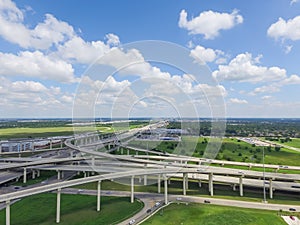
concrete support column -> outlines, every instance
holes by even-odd
[[[53,146],[52,140],[51,138],[50,141],[50,149],[52,149],[52,144]]]
[[[239,186],[240,192],[240,196],[243,196],[243,178],[241,175],[239,178]]]
[[[64,171],[61,171],[61,179],[65,178],[64,177]]]
[[[272,179],[270,179],[269,182],[269,191],[270,199],[273,199],[273,186]]]
[[[61,176],[60,175],[60,171],[58,169],[57,174],[57,179],[60,180]]]
[[[236,184],[233,184],[233,191],[236,191]]]
[[[60,187],[57,191],[57,202],[56,217],[56,223],[59,223],[60,221],[60,211],[61,197],[61,191]]]
[[[60,148],[64,147],[63,146],[63,140],[62,138],[60,142],[62,142],[60,144]]]
[[[202,184],[200,179],[198,183],[200,188],[201,186],[202,188]]]
[[[186,195],[186,175],[187,174],[183,173],[183,195]]]
[[[23,183],[26,183],[27,181],[27,170],[28,169],[24,168],[23,175]]]
[[[10,200],[9,200],[7,201],[6,202],[6,225],[10,225]]]
[[[127,155],[129,155],[129,149],[127,149]]]
[[[134,176],[132,176],[131,179],[131,203],[135,202],[134,201]]]
[[[147,175],[144,175],[144,186],[148,185],[147,184]],[[147,170],[147,164],[144,164],[144,169]]]
[[[93,155],[91,162],[92,166],[95,166],[95,157]]]
[[[121,149],[121,155],[123,155],[123,146]]]
[[[211,196],[213,196],[213,173],[210,173],[209,176],[209,191]]]
[[[40,177],[40,170],[37,170],[37,177]]]
[[[35,179],[35,170],[32,170],[32,179]]]
[[[168,181],[166,180],[168,180],[166,175],[164,175],[164,198],[166,206],[168,203]]]
[[[100,200],[101,186],[101,181],[98,181],[97,192],[97,211],[100,211]]]
[[[171,178],[169,178],[168,181],[168,185],[172,184],[171,183]]]
[[[186,180],[185,178],[186,184],[186,190],[190,189],[189,188],[188,177],[188,173],[186,173]]]
[[[159,173],[158,178],[158,193],[161,193],[161,177]]]

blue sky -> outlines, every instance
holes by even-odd
[[[66,1],[22,1],[0,0],[0,118],[21,117],[72,117],[74,104],[80,106],[82,115],[91,110],[97,116],[194,116],[190,109],[194,108],[198,117],[211,117],[210,106],[224,101],[225,105],[214,105],[216,111],[221,106],[220,115],[231,117],[300,117],[299,85],[300,81],[299,53],[300,49],[300,1],[295,0],[245,1],[171,1],[163,0],[139,1],[95,1]],[[186,48],[192,63],[198,60],[206,63],[210,71],[208,75],[217,82],[204,83],[203,79],[168,66],[146,61],[146,54],[139,49],[126,49],[128,43],[144,40],[158,40],[175,43]],[[132,63],[138,59],[139,65],[129,66],[108,79],[97,75],[99,71],[93,71],[97,65],[106,66],[118,70],[121,66]],[[104,56],[100,61],[94,61]],[[198,67],[204,67],[203,63]]]

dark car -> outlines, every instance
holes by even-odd
[[[296,209],[294,208],[289,208],[289,211],[296,211]]]
[[[150,213],[151,211],[151,209],[149,209],[145,212]]]
[[[204,203],[208,203],[209,205],[210,201],[208,200],[204,200]]]

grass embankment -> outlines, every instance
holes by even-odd
[[[290,138],[292,139],[288,139],[290,140],[288,141],[281,142],[279,138],[279,140],[274,140],[271,142],[275,143],[289,146],[291,147],[300,148],[300,138]]]
[[[242,225],[266,225],[270,224],[275,225],[286,225],[282,218],[278,216],[276,212],[263,210],[249,209],[244,209],[233,207],[216,206],[212,205],[196,204],[187,204],[189,205],[181,204],[172,204],[161,210],[146,221],[141,224],[146,225],[164,225],[168,224],[169,225],[173,224],[196,225],[200,224],[205,225]]]
[[[123,197],[101,197],[101,212],[96,212],[96,196],[80,195],[73,195],[61,194],[61,225],[70,225],[68,224],[77,225],[116,224],[130,217],[143,208],[143,203],[136,201],[134,203],[130,203],[129,198]],[[20,225],[18,224],[27,225],[54,225],[56,216],[56,194],[47,193],[32,196],[25,198],[11,206],[11,224]],[[5,224],[5,209],[0,211],[0,224]]]
[[[239,188],[237,184],[236,191],[233,191],[231,186],[227,185],[220,185],[214,184],[214,194],[213,198],[219,198],[244,201],[261,202],[263,198],[263,189],[251,189],[244,187],[244,196],[242,197],[239,196]],[[287,194],[280,192],[274,192],[273,199],[267,199],[269,203],[283,204],[300,205],[300,195],[293,195]],[[119,182],[103,181],[101,183],[101,190],[107,190],[130,191],[130,185],[124,185],[125,183],[129,184],[129,179],[124,180],[114,180]],[[187,190],[187,195],[199,196],[204,197],[211,197],[208,191],[208,183],[203,183],[200,189],[197,182],[193,182],[190,179],[189,186],[189,190]],[[177,194],[182,195],[183,192],[182,181],[174,178],[168,186],[168,194]],[[138,179],[135,179],[135,184],[137,184],[134,189],[135,192],[144,192],[157,193],[157,184],[143,186],[143,180],[140,184]],[[97,183],[89,183],[81,185],[74,187],[81,189],[88,189],[97,190]],[[156,180],[148,180],[148,183],[155,183],[158,181]],[[162,182],[161,189],[161,193],[164,193],[164,188]],[[268,192],[266,197],[268,198]]]
[[[277,152],[274,147],[270,148],[257,146],[254,146],[248,143],[240,141],[234,138],[224,138],[216,159],[222,160],[243,162],[256,163],[262,163],[263,153],[263,148],[265,153],[265,163],[268,164],[287,165],[300,166],[299,157],[300,159],[300,152],[295,151],[284,148],[282,148]],[[209,139],[202,137],[182,136],[183,142],[169,141],[165,142],[157,141],[132,141],[130,144],[133,146],[138,146],[142,148],[154,149],[163,152],[173,153],[175,148],[177,153],[185,155],[186,154],[193,153],[193,157],[202,157],[205,152]]]

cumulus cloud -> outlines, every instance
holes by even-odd
[[[287,78],[282,81],[281,84],[286,85],[296,84],[300,84],[300,78],[299,76],[294,74]]]
[[[219,80],[224,80],[244,82],[250,82],[255,83],[260,82],[264,82],[280,80],[286,78],[286,70],[278,67],[266,67],[258,65],[259,64],[259,60],[261,56],[255,58],[254,59],[250,53],[243,53],[245,54],[240,54],[230,61],[229,65],[219,65],[217,70],[212,73],[213,77]]]
[[[24,51],[16,55],[8,53],[0,53],[0,75],[13,76],[20,76],[33,77],[41,79],[54,80],[60,82],[75,82],[74,71],[72,65],[62,60],[53,58],[45,55],[39,51],[32,52]]]
[[[114,46],[118,46],[120,43],[119,37],[117,35],[110,33],[106,35],[107,43],[109,45]]]
[[[259,87],[258,87],[253,90],[255,91],[250,92],[250,95],[254,95],[262,93],[272,93],[279,92],[280,90],[280,88],[278,86],[274,85],[267,85]]]
[[[245,100],[240,99],[236,98],[230,98],[229,102],[231,103],[238,104],[246,104],[249,103]]]
[[[18,81],[12,82],[4,77],[0,77],[0,93],[1,99],[5,99],[5,101],[0,101],[0,105],[4,104],[8,104],[5,106],[14,106],[16,110],[21,107],[34,108],[36,109],[41,106],[49,107],[53,106],[52,103],[61,104],[59,100],[61,92],[59,87],[47,87],[43,84],[39,82],[33,81]],[[41,108],[38,109],[41,110]]]
[[[287,21],[280,17],[277,22],[274,23],[268,28],[267,32],[268,36],[273,37],[271,38],[286,40],[284,39],[289,39],[294,41],[299,40],[300,40],[300,16],[297,16],[292,19],[287,20]]]
[[[70,60],[77,63],[88,64],[92,63],[93,62],[100,57],[105,53],[107,53],[110,49],[110,47],[103,42],[101,41],[94,41],[88,42],[77,36],[74,36],[73,38],[67,41],[63,44],[58,46],[58,51],[54,54],[66,60]]]
[[[202,12],[196,17],[188,21],[187,17],[187,13],[184,9],[180,12],[180,16],[178,24],[180,28],[188,29],[189,34],[203,34],[205,39],[213,39],[218,36],[221,30],[226,30],[230,29],[239,24],[243,23],[243,16],[239,15],[237,10],[233,10],[231,14],[226,13],[222,13],[211,11],[212,10]]]
[[[206,48],[202,46],[198,45],[193,49],[191,50],[190,55],[191,56],[196,59],[200,59],[201,61],[205,63],[210,62],[217,61],[222,57],[224,56],[224,52],[223,52],[220,50],[215,50],[210,48]],[[224,57],[225,61],[227,60]]]
[[[74,31],[72,26],[65,22],[60,21],[50,14],[46,14],[43,22],[36,25],[36,27],[32,29],[28,28],[28,26],[24,24],[24,17],[23,13],[15,4],[15,3],[9,0],[4,0],[6,1],[1,1],[0,8],[0,34],[3,38],[12,43],[17,44],[23,48],[46,49],[50,47],[54,44],[58,44],[73,36],[74,36]]]

